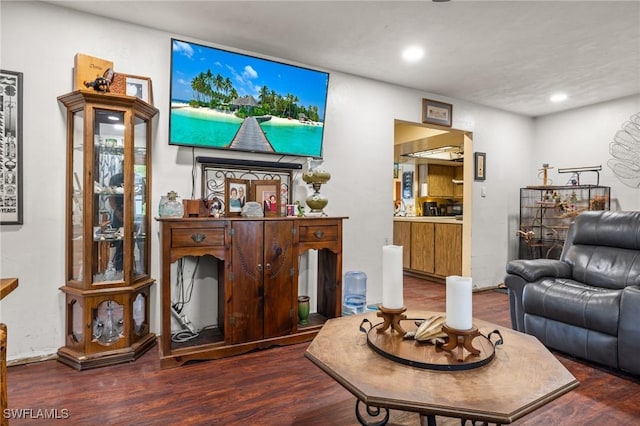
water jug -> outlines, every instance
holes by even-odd
[[[344,286],[342,312],[343,316],[364,313],[366,306],[366,282],[367,278],[365,272],[355,271],[350,271],[344,274]]]

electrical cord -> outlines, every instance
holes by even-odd
[[[191,185],[192,183],[191,194],[191,199],[195,199],[195,185],[197,174],[196,160],[195,153],[195,147],[192,147],[192,171],[191,176],[192,180]]]
[[[194,339],[200,335],[197,332],[193,333],[191,331],[182,329],[182,330],[172,333],[172,337],[171,338],[172,342],[179,343],[183,343]]]
[[[179,258],[177,265],[176,281],[178,300],[175,302],[172,301],[172,308],[179,314],[190,301],[193,293],[196,273],[198,269],[200,259],[198,256],[189,282],[186,289],[184,283],[184,258]],[[192,332],[191,330],[183,328],[179,331],[172,333],[171,338],[172,341],[178,343],[186,342],[199,336],[199,332]]]
[[[184,258],[179,258],[177,266],[177,273],[176,275],[178,300],[174,303],[172,303],[173,308],[180,314],[185,305],[190,302],[193,292],[196,273],[199,266],[200,258],[197,257],[191,277],[186,289],[184,285]]]

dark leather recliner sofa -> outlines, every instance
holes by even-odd
[[[589,211],[579,214],[570,226],[560,259],[513,260],[507,264],[505,283],[508,289],[512,327],[516,330],[535,336],[546,346],[571,355],[640,376],[640,212]]]

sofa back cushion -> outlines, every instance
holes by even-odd
[[[615,211],[586,211],[577,216],[573,225],[576,229],[573,244],[577,244],[614,247],[640,251],[640,211],[629,212]]]
[[[589,211],[578,215],[570,231],[566,242],[567,246],[563,252],[563,260],[572,266],[574,280],[594,286],[617,289],[632,285],[640,285],[640,212]]]

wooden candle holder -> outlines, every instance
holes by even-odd
[[[444,324],[441,330],[446,333],[448,337],[448,342],[440,347],[442,349],[451,352],[455,349],[457,349],[457,355],[456,357],[459,362],[465,361],[463,354],[465,349],[471,354],[476,356],[480,354],[480,350],[474,348],[472,342],[475,337],[481,336],[481,334],[475,326],[467,330],[460,330],[451,328]]]
[[[390,327],[397,332],[403,336],[406,332],[402,327],[399,322],[406,319],[406,315],[403,315],[407,308],[405,307],[394,309],[387,308],[378,303],[378,309],[377,316],[383,318],[384,322],[381,326],[377,328],[377,332],[381,333],[385,331]]]

